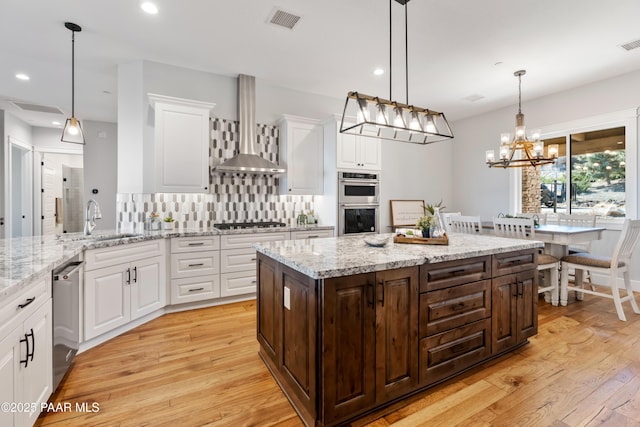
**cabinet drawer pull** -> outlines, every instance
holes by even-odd
[[[251,261],[256,261],[256,260],[255,256],[254,258],[251,258]]]
[[[204,266],[204,264],[202,263],[197,263],[193,264],[190,264],[187,266],[192,267],[197,267]]]
[[[205,289],[202,287],[198,288],[196,288],[188,289],[188,292],[195,292],[202,291]]]
[[[252,284],[256,284],[257,282],[257,280],[252,280],[251,282]]]
[[[126,284],[131,284],[131,269],[129,268],[128,267],[126,271],[127,275]]]
[[[465,344],[461,343],[459,344],[457,344],[451,347],[451,351],[455,353],[458,353],[466,350],[467,346]]]
[[[197,242],[193,243],[188,243],[188,246],[200,246],[204,245],[204,242]]]
[[[456,311],[461,310],[465,308],[465,304],[462,302],[459,303],[451,307],[453,308],[450,308],[454,311]]]
[[[137,267],[136,265],[133,269],[134,274],[133,281],[135,283],[137,283]]]
[[[309,239],[318,238],[321,236],[317,235],[310,235],[306,237]]]
[[[19,304],[18,307],[20,309],[22,309],[31,304],[36,298],[37,297],[32,297],[27,299],[26,298],[26,302],[22,304]]]

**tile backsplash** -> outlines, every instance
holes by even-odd
[[[138,231],[143,229],[145,218],[152,212],[157,212],[162,219],[170,215],[178,222],[179,229],[196,228],[211,228],[214,223],[251,221],[274,221],[293,223],[298,213],[312,211],[314,207],[314,196],[278,195],[278,176],[234,174],[210,174],[210,194],[176,193],[132,194],[117,193],[117,220],[119,229],[125,231]],[[238,153],[238,122],[221,119],[212,119],[210,123],[211,127],[211,135],[209,151],[210,168]],[[278,162],[279,126],[270,126],[257,124],[257,153],[262,157],[274,162]]]

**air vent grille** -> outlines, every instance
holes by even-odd
[[[628,51],[635,49],[640,47],[640,40],[637,40],[621,45],[622,48]]]
[[[280,9],[275,9],[272,13],[270,18],[269,23],[283,27],[292,30],[302,17],[285,11]]]
[[[13,101],[12,104],[21,109],[27,111],[37,112],[44,113],[49,113],[63,115],[65,114],[62,111],[55,107],[46,106],[42,105]]]

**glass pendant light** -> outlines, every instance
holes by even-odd
[[[61,138],[61,142],[80,144],[84,145],[85,141],[83,132],[80,121],[75,116],[75,105],[74,101],[75,95],[75,65],[74,67],[75,59],[75,32],[81,32],[81,27],[76,24],[69,22],[65,22],[65,27],[72,32],[72,104],[71,117],[67,118]]]

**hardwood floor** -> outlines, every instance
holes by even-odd
[[[300,421],[259,357],[255,328],[255,301],[165,315],[78,356],[73,367],[51,400],[53,404],[69,402],[73,410],[43,413],[36,424],[40,426],[200,426],[205,425],[228,426],[300,426]],[[619,322],[611,301],[585,295],[585,300],[561,308],[539,302],[539,332],[525,347],[432,389],[357,420],[353,426],[550,426],[640,426],[640,315],[634,315],[628,305],[624,308],[629,322]],[[96,402],[100,411],[91,413],[76,412],[75,404]]]

